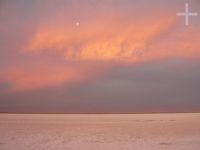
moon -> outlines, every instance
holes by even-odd
[[[77,27],[81,25],[80,24],[79,22],[76,22],[76,25]]]

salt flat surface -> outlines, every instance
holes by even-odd
[[[29,115],[0,114],[0,150],[200,150],[200,114],[192,114],[138,114],[116,115]]]

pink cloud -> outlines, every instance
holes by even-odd
[[[29,64],[23,65],[15,64],[11,67],[7,66],[3,68],[0,77],[0,81],[7,81],[11,85],[10,90],[15,91],[34,90],[44,88],[51,86],[58,86],[66,83],[70,85],[74,82],[81,82],[96,78],[107,73],[111,67],[108,65],[109,63],[122,64],[128,63],[132,65],[145,62],[163,60],[174,58],[191,59],[199,59],[200,50],[199,35],[200,30],[199,26],[191,26],[187,28],[180,25],[178,20],[175,14],[174,7],[165,9],[164,5],[160,6],[156,10],[148,8],[150,13],[147,15],[146,7],[142,7],[137,4],[130,7],[127,5],[124,9],[121,5],[116,7],[113,0],[108,1],[94,2],[90,1],[86,3],[78,0],[79,1],[60,1],[56,3],[53,1],[36,1],[35,10],[32,6],[28,16],[20,9],[19,14],[14,12],[18,6],[14,1],[9,10],[9,5],[4,6],[4,16],[8,17],[8,22],[0,23],[0,31],[5,35],[4,44],[1,48],[7,53],[7,49],[12,53],[25,56],[33,56],[31,61],[35,64],[34,56],[43,59],[44,55],[50,55],[54,57],[64,58],[64,63],[58,63],[53,60],[49,63],[45,62],[38,63],[39,67],[33,67]],[[70,65],[69,62],[76,62],[78,65]],[[100,67],[97,62],[106,63]],[[11,32],[16,30],[18,26],[20,30],[15,33]],[[13,13],[15,17],[9,17]],[[76,26],[77,21],[81,24]],[[139,10],[142,14],[136,13]],[[26,9],[27,4],[23,5]],[[87,62],[84,66],[81,64]],[[22,18],[18,17],[22,14]]]

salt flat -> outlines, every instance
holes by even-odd
[[[13,114],[0,114],[0,150],[200,150],[200,114],[196,113],[185,113],[181,114],[146,114],[104,115],[35,115],[25,114],[21,115]]]

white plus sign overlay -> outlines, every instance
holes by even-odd
[[[185,25],[189,25],[189,17],[192,16],[196,16],[199,14],[195,13],[190,13],[189,10],[189,5],[187,2],[185,5],[185,13],[177,13],[177,16],[185,16]]]

